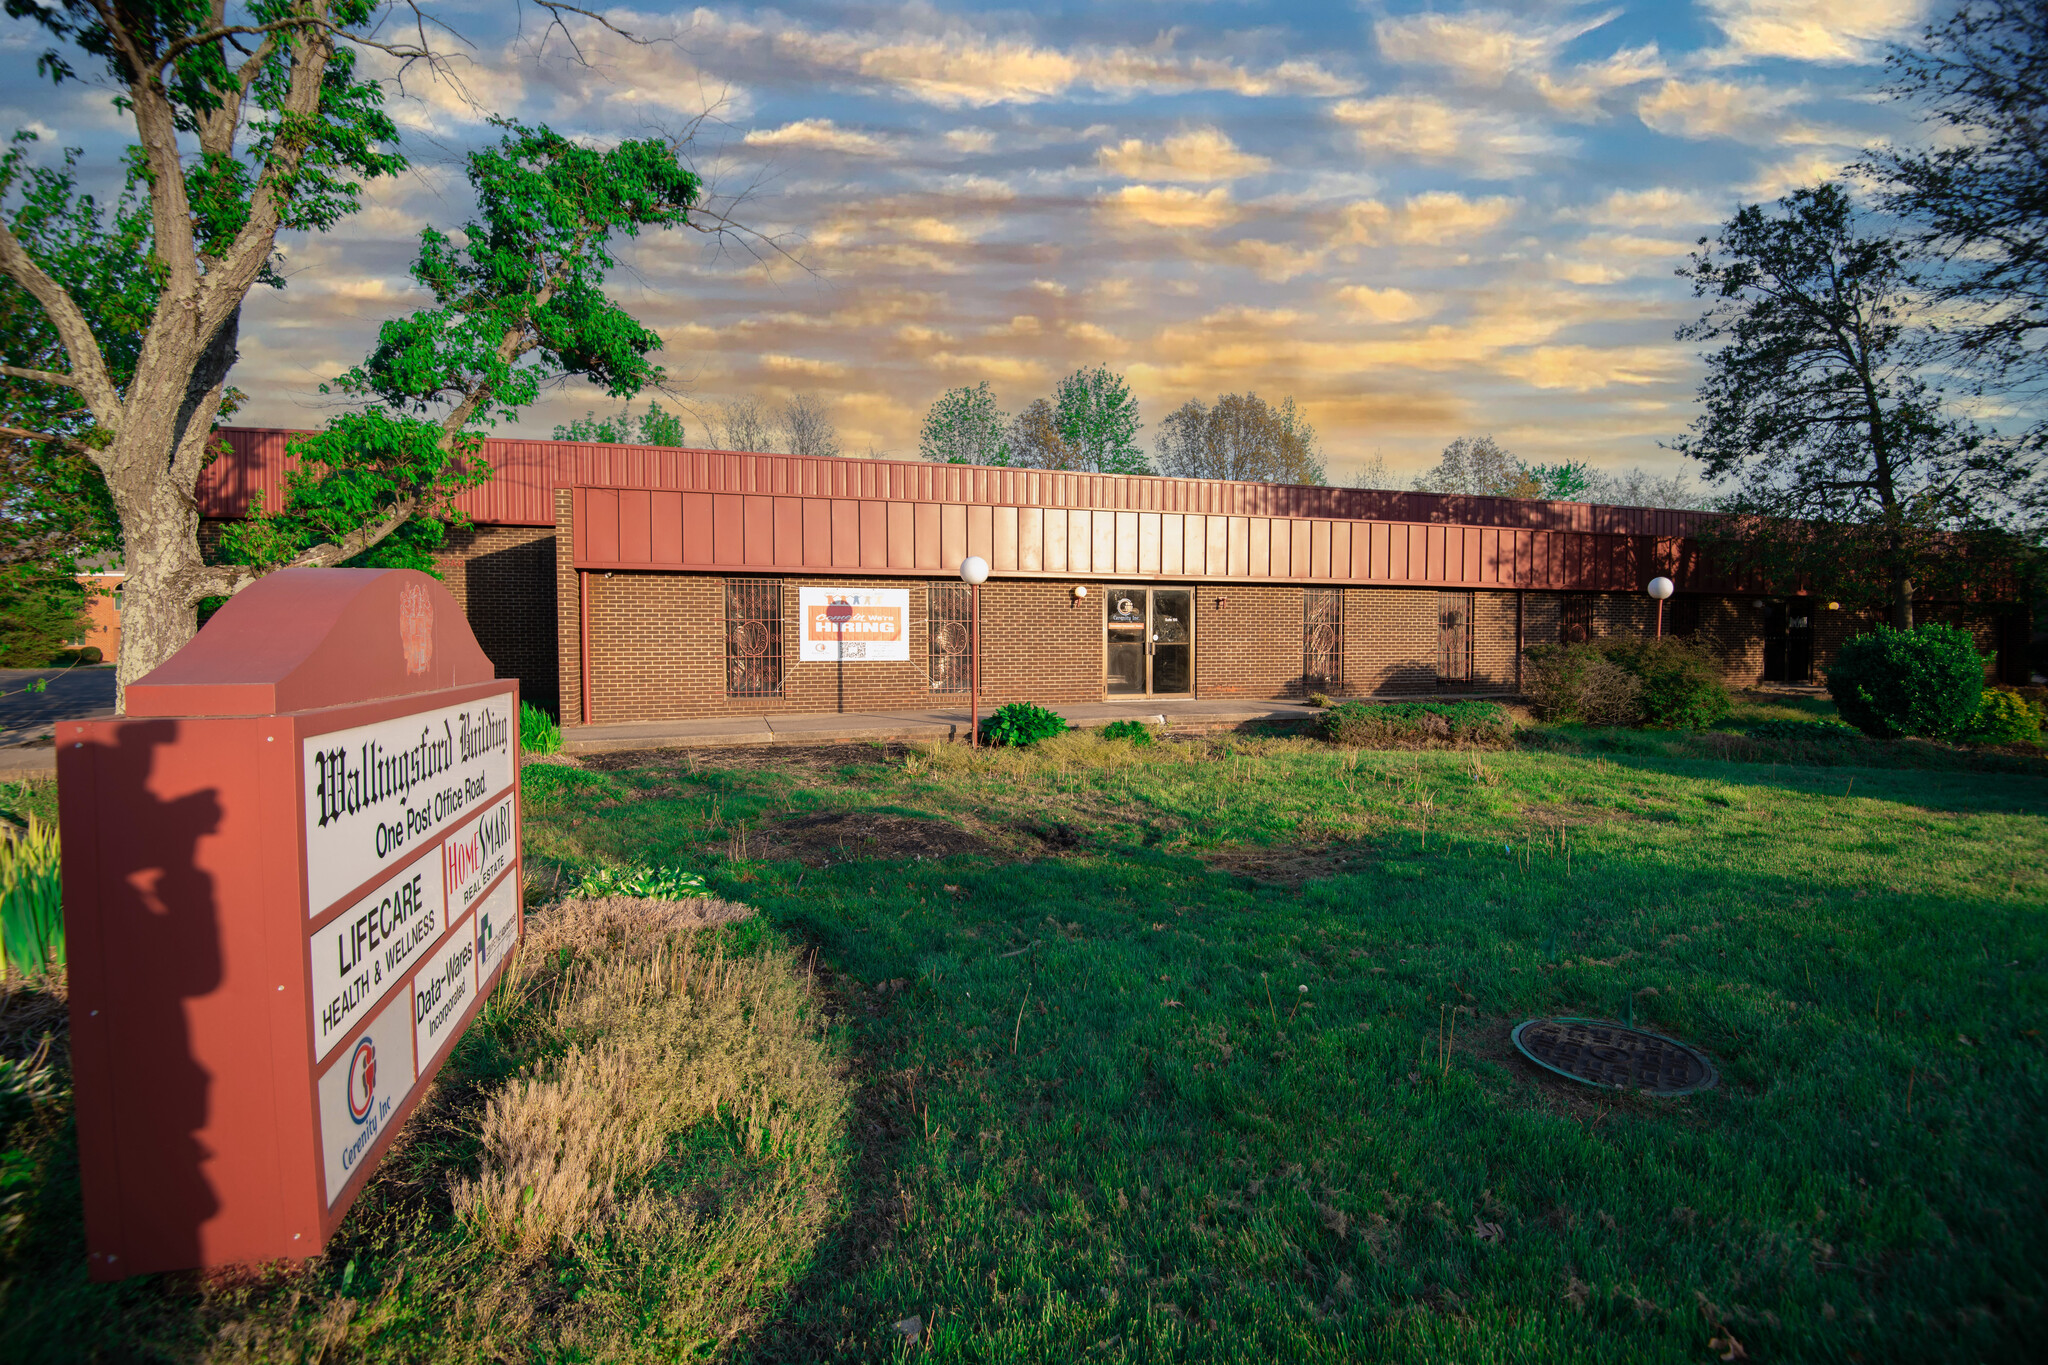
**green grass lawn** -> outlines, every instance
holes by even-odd
[[[1135,750],[1074,736],[1039,753],[732,767],[681,758],[535,781],[527,837],[536,868],[603,856],[689,863],[816,950],[836,982],[862,1097],[852,1137],[855,1184],[844,1229],[756,1343],[760,1359],[887,1356],[909,1316],[927,1324],[919,1351],[965,1360],[1700,1360],[1739,1344],[1755,1359],[2038,1359],[2048,1348],[2045,1002],[2048,783],[2021,775],[1723,763],[1629,754],[1346,753],[1301,740],[1198,742]],[[1673,1101],[1599,1095],[1540,1078],[1511,1054],[1507,1029],[1534,1013],[1627,1018],[1708,1048],[1725,1077],[1718,1091]],[[804,822],[834,809],[947,821],[988,848],[932,863],[886,857],[910,822]],[[772,859],[781,827],[852,831],[801,863]]]
[[[648,1358],[1150,1361],[2036,1360],[2048,1355],[2048,976],[2048,779],[2021,771],[1713,761],[1699,739],[1551,732],[1541,748],[1491,753],[1342,751],[1304,739],[1219,738],[1135,748],[1074,734],[1026,753],[896,749],[614,756],[594,770],[529,767],[526,835],[531,893],[543,899],[601,859],[685,866],[763,913],[747,933],[813,952],[855,1094],[828,1231],[800,1265],[776,1267],[743,1334],[648,1349]],[[1710,1051],[1721,1088],[1675,1101],[1596,1092],[1539,1076],[1506,1042],[1513,1023],[1539,1013],[1627,1018]],[[455,1238],[422,1169],[405,1168],[406,1195],[375,1194],[336,1253],[269,1295],[301,1294],[310,1321],[353,1274],[389,1283],[424,1237]],[[474,1350],[416,1328],[361,1348],[379,1360],[472,1358]],[[102,1300],[114,1312],[185,1294],[175,1286]]]

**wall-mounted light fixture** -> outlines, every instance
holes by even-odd
[[[1219,596],[1214,599],[1214,608],[1219,611],[1225,608],[1225,597]]]
[[[1841,605],[1838,601],[1830,601],[1826,602],[1826,609],[1832,611],[1839,610]]]
[[[1088,587],[1084,584],[1076,584],[1072,590],[1072,596],[1076,599],[1085,599],[1088,595]]]
[[[1762,599],[1757,599],[1752,604],[1754,609],[1759,610],[1763,610],[1767,608],[1767,602]]]

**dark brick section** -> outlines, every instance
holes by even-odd
[[[451,594],[463,605],[479,644],[501,677],[518,677],[523,698],[553,708],[559,700],[556,583],[556,540],[553,528],[494,525],[451,530],[434,560]]]

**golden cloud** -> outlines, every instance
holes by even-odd
[[[1746,62],[1761,58],[1787,58],[1817,63],[1856,63],[1873,61],[1881,57],[1886,43],[1906,37],[1921,22],[1927,8],[1926,0],[1702,0],[1702,6],[1727,38],[1727,48],[1709,57],[1717,63]]]
[[[775,129],[756,129],[748,132],[742,139],[743,144],[754,146],[785,147],[859,155],[887,155],[892,151],[887,143],[873,135],[841,127],[826,117],[798,120]]]
[[[1522,379],[1538,389],[1570,389],[1581,393],[1617,385],[1640,385],[1664,382],[1685,367],[1688,359],[1673,346],[1600,348],[1576,345],[1538,347],[1529,351],[1503,357],[1496,366],[1502,372]]]
[[[1410,197],[1396,209],[1376,200],[1361,200],[1345,206],[1334,242],[1339,245],[1378,245],[1383,244],[1442,245],[1484,235],[1508,221],[1520,206],[1520,200],[1498,195],[1473,200],[1453,191],[1432,191]]]
[[[1097,161],[1103,169],[1130,179],[1199,182],[1229,180],[1267,170],[1271,164],[1267,158],[1242,152],[1228,136],[1215,127],[1204,127],[1164,139],[1160,144],[1149,144],[1138,138],[1127,139],[1116,146],[1098,148]]]
[[[1214,228],[1236,220],[1240,212],[1224,186],[1203,193],[1170,186],[1132,185],[1103,196],[1097,200],[1112,216],[1126,221],[1164,228]]]
[[[1431,162],[1460,163],[1490,178],[1505,178],[1527,172],[1530,160],[1567,152],[1575,143],[1526,126],[1523,122],[1507,115],[1453,106],[1426,95],[1391,95],[1367,99],[1342,100],[1331,109],[1334,117],[1351,128],[1357,145],[1363,150]]]
[[[1435,305],[1418,299],[1407,291],[1396,287],[1376,288],[1360,285],[1352,285],[1339,288],[1334,296],[1355,313],[1383,323],[1398,323],[1416,320],[1435,312]]]
[[[1691,82],[1672,79],[1640,98],[1636,111],[1643,124],[1660,133],[1692,139],[1723,138],[1754,142],[1811,141],[1800,125],[1787,125],[1783,117],[1784,109],[1803,100],[1801,91],[1773,90],[1760,83],[1736,83],[1712,79]]]

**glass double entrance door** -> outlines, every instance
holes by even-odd
[[[1106,596],[1106,693],[1112,696],[1192,694],[1193,593],[1187,589],[1111,588]]]

